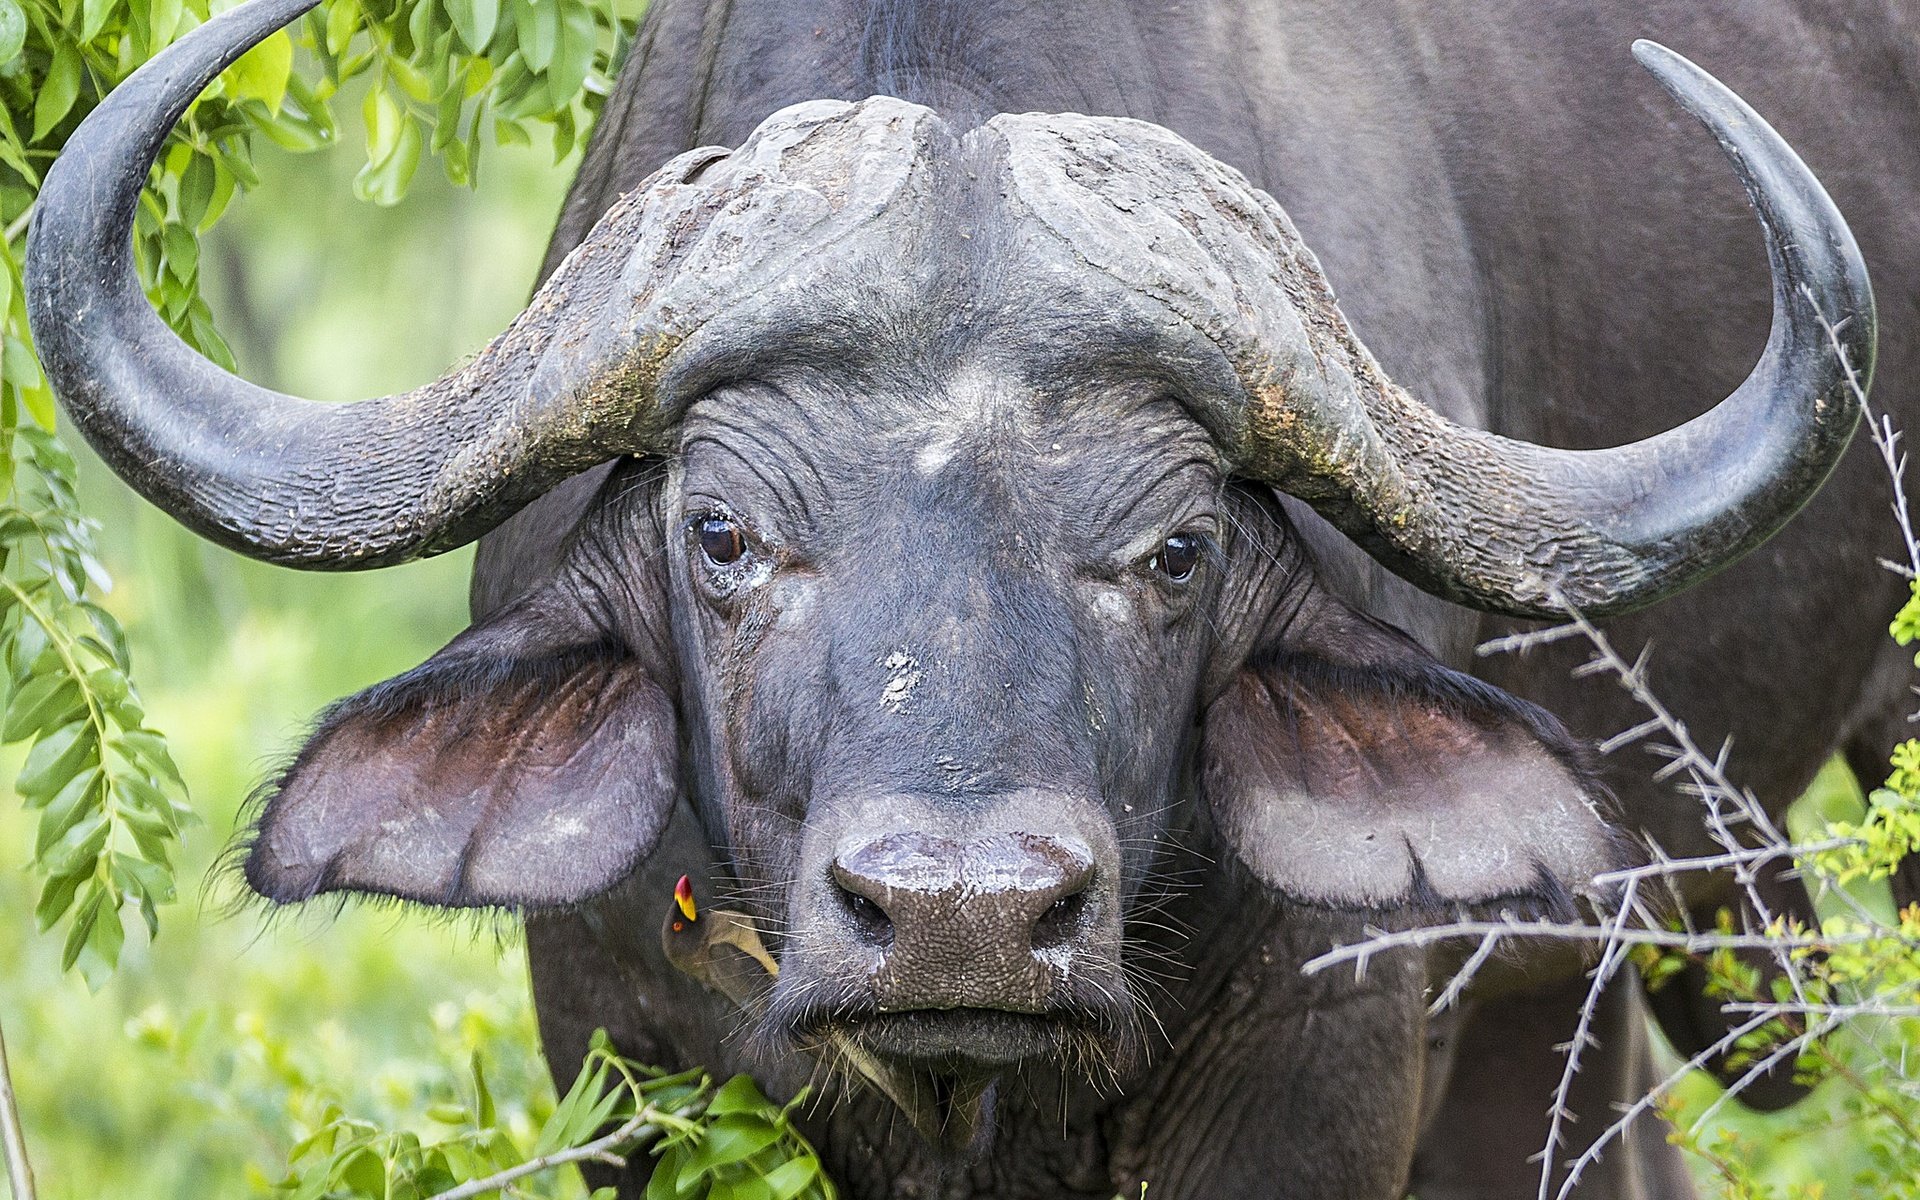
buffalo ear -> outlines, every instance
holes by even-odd
[[[327,712],[294,762],[271,785],[243,866],[250,887],[272,901],[295,902],[329,891],[365,892],[448,906],[554,907],[582,901],[624,879],[654,845],[678,795],[678,729],[672,699],[647,666],[623,645],[568,616],[551,594],[538,592],[464,632],[421,666],[339,703]]]
[[[1627,839],[1601,816],[1606,793],[1581,765],[1581,749],[1550,714],[1481,681],[1443,667],[1405,635],[1328,601],[1337,611],[1279,644],[1261,647],[1206,711],[1201,752],[1203,789],[1217,831],[1255,876],[1293,901],[1338,908],[1431,910],[1508,903],[1565,914],[1575,893],[1593,893],[1592,877],[1634,860]]]

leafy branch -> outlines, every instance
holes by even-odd
[[[523,1196],[528,1185],[551,1185],[560,1169],[592,1161],[623,1168],[632,1154],[645,1150],[658,1158],[648,1194],[699,1200],[833,1200],[835,1193],[814,1152],[792,1125],[792,1115],[805,1094],[784,1106],[772,1104],[748,1076],[737,1076],[718,1089],[700,1070],[666,1075],[619,1058],[603,1032],[595,1034],[579,1076],[526,1147],[503,1126],[478,1055],[471,1062],[472,1104],[435,1104],[427,1115],[459,1132],[434,1140],[343,1115],[335,1105],[323,1110],[321,1126],[292,1149],[289,1175],[275,1186],[275,1194],[290,1200],[459,1200],[504,1192]],[[610,1187],[594,1193],[593,1200],[612,1200]]]

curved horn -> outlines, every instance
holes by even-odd
[[[1595,616],[1637,608],[1697,582],[1765,541],[1811,497],[1835,466],[1860,418],[1848,368],[1865,388],[1873,369],[1876,317],[1865,265],[1846,224],[1816,179],[1786,143],[1734,93],[1678,54],[1642,40],[1635,55],[1714,134],[1742,179],[1765,234],[1772,271],[1773,321],[1766,349],[1745,383],[1710,411],[1664,434],[1610,450],[1572,451],[1547,448],[1453,425],[1391,382],[1346,323],[1324,274],[1278,204],[1239,175],[1164,129],[1134,121],[1048,116],[997,118],[989,124],[1008,140],[1013,191],[1077,257],[1120,282],[1138,305],[1172,315],[1222,352],[1236,381],[1191,401],[1225,447],[1232,469],[1300,497],[1395,572],[1431,592],[1482,610],[1526,617],[1562,616],[1568,605]]]
[[[1341,320],[1337,328],[1353,373],[1334,382],[1350,394],[1289,395],[1288,406],[1315,410],[1338,422],[1331,444],[1347,441],[1341,496],[1320,495],[1315,506],[1395,571],[1430,591],[1480,609],[1528,617],[1560,616],[1568,605],[1595,616],[1630,610],[1684,589],[1734,561],[1769,538],[1818,490],[1845,451],[1861,415],[1848,375],[1850,367],[1863,389],[1872,378],[1876,340],[1874,304],[1865,264],[1846,223],[1816,178],[1784,140],[1729,88],[1675,52],[1643,39],[1634,45],[1635,56],[1680,103],[1712,132],[1740,176],[1764,231],[1772,276],[1773,314],[1767,347],[1746,380],[1716,407],[1672,430],[1629,445],[1594,452],[1551,449],[1452,426],[1390,382]],[[1246,471],[1282,481],[1298,475],[1304,449],[1271,414],[1256,411],[1248,430]]]
[[[312,402],[253,386],[201,358],[169,329],[143,296],[132,258],[130,233],[141,189],[169,130],[200,91],[244,52],[312,7],[316,0],[253,0],[208,21],[139,69],[82,123],[46,177],[29,237],[26,272],[31,330],[48,375],[72,419],[111,467],[151,501],[200,533],[242,553],[287,565],[317,568],[370,568],[449,550],[478,536],[567,475],[616,455],[646,449],[662,432],[654,388],[669,345],[665,335],[634,320],[636,282],[622,273],[646,235],[649,200],[727,153],[713,148],[685,154],[613,208],[504,333],[453,374],[407,393],[343,405]]]

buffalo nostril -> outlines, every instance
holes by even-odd
[[[1087,893],[1084,888],[1057,898],[1044,910],[1033,926],[1032,945],[1035,950],[1046,950],[1066,944],[1080,931],[1085,913]]]
[[[873,943],[884,945],[892,940],[892,922],[884,910],[873,900],[835,881],[835,888],[843,907],[852,920],[853,925],[863,938]]]

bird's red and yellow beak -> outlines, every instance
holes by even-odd
[[[696,921],[698,917],[694,896],[689,877],[683,874],[674,888],[674,900],[680,911],[688,921]]]

